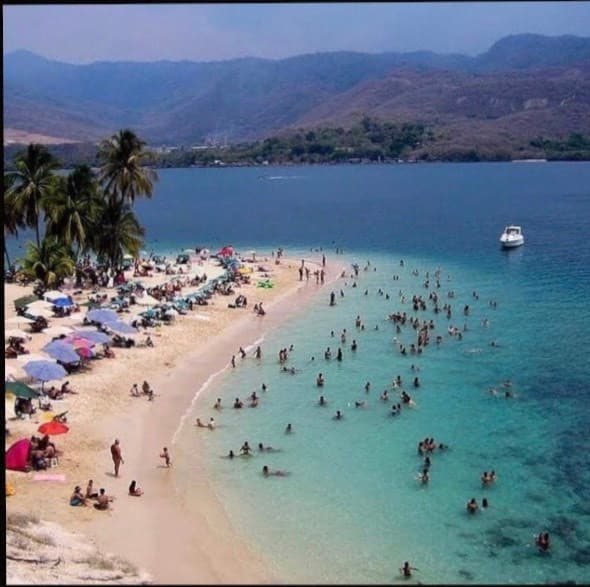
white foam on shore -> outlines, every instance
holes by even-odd
[[[189,416],[200,394],[211,384],[214,379],[229,368],[229,364],[225,366],[210,375],[197,391],[195,393],[190,404],[181,417],[177,428],[172,438],[171,444],[174,445],[180,432],[181,431],[186,420]],[[263,336],[247,346],[243,349],[247,352],[255,348],[264,341],[264,336]]]
[[[171,442],[173,446],[176,442],[177,437],[181,430],[183,426],[185,421],[189,416],[197,399],[203,390],[207,388],[210,383],[219,375],[230,367],[226,365],[219,370],[211,374],[198,390],[196,391],[190,404],[187,409],[181,417],[177,428],[173,436]]]

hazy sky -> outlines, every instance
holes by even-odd
[[[349,50],[370,52],[428,50],[443,53],[455,52],[475,55],[486,50],[499,38],[511,34],[528,32],[550,35],[590,36],[590,2],[515,2],[377,3],[345,3],[222,4],[18,5],[3,6],[4,53],[19,49],[26,49],[50,58],[73,63],[86,63],[99,60],[151,61],[160,59],[206,61],[248,56],[278,58],[320,51]]]

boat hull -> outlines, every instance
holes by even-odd
[[[521,238],[520,239],[508,240],[500,240],[502,248],[508,249],[513,248],[515,248],[523,245],[524,244],[524,240],[525,239]]]

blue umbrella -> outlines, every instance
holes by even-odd
[[[23,368],[28,375],[42,382],[61,379],[67,375],[67,373],[63,366],[48,360],[39,360],[37,361],[31,361],[25,364]]]
[[[66,307],[73,306],[74,304],[72,300],[68,298],[59,298],[53,301],[53,305],[57,307]]]
[[[118,314],[114,311],[109,309],[103,308],[98,308],[89,311],[87,314],[88,321],[89,320],[100,323],[110,322],[118,320]]]
[[[138,330],[129,324],[122,321],[112,321],[110,322],[105,322],[104,326],[113,331],[119,334],[133,334],[138,333]]]
[[[111,337],[107,334],[102,332],[96,331],[75,330],[72,334],[78,337],[88,340],[97,344],[111,343]]]
[[[72,345],[59,340],[48,343],[42,348],[49,356],[63,363],[71,363],[80,361],[80,357]]]

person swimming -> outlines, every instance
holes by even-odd
[[[278,470],[270,470],[268,466],[264,465],[262,469],[262,472],[265,477],[272,476],[270,475],[277,476],[287,476],[290,474],[288,471]]]

